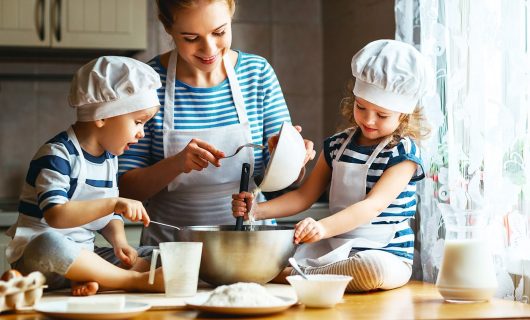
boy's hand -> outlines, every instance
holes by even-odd
[[[319,222],[311,218],[306,218],[295,225],[294,240],[295,244],[304,243],[309,243],[318,241],[325,238],[326,231],[323,225]]]
[[[121,215],[129,220],[134,222],[137,221],[143,221],[144,226],[148,226],[150,222],[150,219],[141,201],[118,197],[114,208],[114,212]]]
[[[256,211],[257,206],[257,202],[253,208],[254,195],[249,192],[241,192],[238,194],[232,194],[232,206],[233,216],[237,218],[238,217],[242,217],[246,220],[248,220],[248,213],[252,210]]]
[[[126,243],[124,244],[116,245],[114,248],[114,252],[115,254],[126,267],[131,267],[135,264],[138,257],[138,254],[136,250],[128,244]]]

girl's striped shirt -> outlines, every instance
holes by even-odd
[[[411,138],[404,137],[394,147],[388,148],[384,148],[375,159],[369,169],[366,184],[366,193],[368,194],[386,169],[407,160],[411,161],[417,164],[417,170],[406,187],[392,203],[387,208],[371,221],[371,225],[380,225],[397,224],[401,222],[407,221],[415,215],[417,202],[416,197],[416,185],[417,181],[422,180],[425,176],[419,148]],[[397,230],[393,239],[383,250],[395,254],[403,260],[412,264],[414,247],[414,234],[411,228],[407,226],[401,230]],[[339,161],[351,163],[364,164],[368,159],[376,146],[361,146],[357,144],[354,136],[346,147]],[[324,142],[324,155],[327,163],[333,171],[332,161],[336,159],[338,152],[342,145],[348,137],[350,131],[347,130],[336,134],[328,138]],[[363,250],[363,248],[354,248],[357,250]]]
[[[290,122],[290,116],[277,78],[270,64],[262,57],[238,51],[238,57],[235,69],[241,89],[250,126],[252,143],[265,145],[271,136],[278,133],[281,125],[285,121]],[[239,121],[227,78],[221,83],[213,87],[205,88],[192,87],[178,80],[175,83],[174,130],[201,130],[238,124]],[[157,114],[145,125],[145,137],[119,157],[119,175],[135,168],[150,166],[164,158],[163,141],[163,126],[165,91],[167,69],[160,63],[160,55],[147,63],[159,73],[163,86],[157,91],[161,106]],[[254,176],[262,174],[269,158],[268,148],[262,150],[254,149],[255,165]]]

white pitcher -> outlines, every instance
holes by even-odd
[[[490,217],[484,210],[471,210],[457,209],[445,204],[440,204],[439,207],[442,211],[446,232],[443,258],[436,284],[438,290],[445,300],[452,302],[477,302],[490,300],[498,286],[492,256],[487,238]]]

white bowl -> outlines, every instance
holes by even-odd
[[[285,188],[292,184],[298,177],[303,166],[306,152],[303,138],[297,130],[290,123],[284,122],[280,130],[279,136],[279,140],[276,147],[273,151],[269,162],[265,170],[264,177],[259,187],[262,191],[269,192],[277,191]]]
[[[309,307],[328,308],[332,307],[336,304],[341,301],[348,283],[353,277],[341,275],[326,274],[324,275],[306,275],[310,279],[306,280],[299,275],[289,276],[285,279],[294,287],[299,301]]]

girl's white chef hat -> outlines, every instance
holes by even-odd
[[[115,56],[104,56],[93,60],[81,67],[75,74],[72,81],[68,99],[70,106],[77,109],[77,120],[82,122],[100,120],[149,108],[160,105],[156,89],[162,86],[159,75],[148,65],[132,58]]]
[[[425,57],[411,45],[395,40],[377,40],[370,43],[353,56],[351,64],[353,75],[356,79],[353,93],[357,96],[386,109],[407,114],[412,113],[420,100],[426,93],[434,79],[431,69]]]

